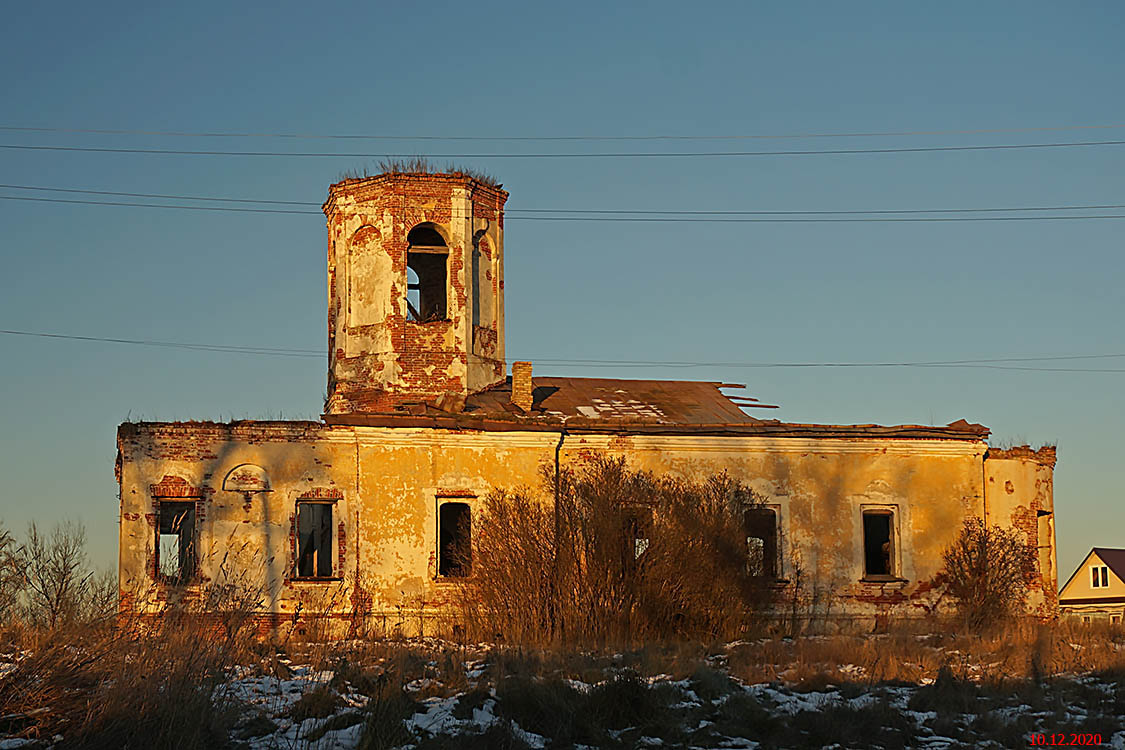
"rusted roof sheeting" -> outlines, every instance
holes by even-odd
[[[534,377],[533,382],[533,416],[554,420],[580,419],[637,422],[651,424],[683,425],[752,423],[758,421],[747,415],[720,391],[718,383],[695,381],[639,380],[560,377]],[[512,414],[510,380],[506,383],[468,397],[464,412],[469,415],[493,414],[507,416]]]
[[[988,427],[960,420],[947,426],[900,425],[896,426],[799,424],[752,418],[720,391],[720,387],[741,387],[715,382],[552,377],[533,378],[533,408],[529,415],[511,403],[511,380],[467,398],[462,412],[443,411],[430,404],[417,404],[415,409],[393,413],[323,414],[327,425],[433,428],[455,430],[504,431],[558,431],[564,429],[572,433],[605,434],[680,434],[726,436],[877,438],[962,440],[981,441],[989,435]]]

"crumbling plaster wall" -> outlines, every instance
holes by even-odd
[[[798,608],[808,618],[877,618],[925,616],[951,604],[935,586],[944,548],[956,537],[965,516],[979,514],[983,497],[981,462],[986,447],[984,442],[910,439],[682,438],[627,437],[608,440],[607,450],[625,456],[633,466],[690,477],[723,471],[748,483],[764,502],[780,513],[783,576],[789,583],[782,598],[796,597]],[[865,581],[862,516],[864,510],[893,512],[896,559],[894,581]],[[595,440],[586,439],[594,450],[602,449]]]
[[[541,483],[541,470],[553,468],[558,432],[483,432],[430,429],[345,427],[295,423],[233,423],[123,424],[119,432],[121,496],[121,585],[150,584],[155,512],[153,488],[170,477],[198,490],[200,496],[200,574],[203,581],[219,578],[222,557],[238,549],[240,565],[261,566],[268,588],[268,611],[280,616],[327,606],[344,613],[362,599],[365,610],[378,614],[438,608],[456,582],[437,579],[437,514],[440,503],[451,498],[477,509],[490,488],[531,487],[550,500]],[[625,456],[630,466],[697,479],[722,470],[747,483],[781,515],[783,595],[795,597],[809,616],[875,618],[923,616],[948,604],[933,586],[944,547],[955,537],[965,516],[981,514],[985,499],[984,442],[957,440],[567,435],[560,455],[563,465],[577,465],[594,454]],[[310,492],[336,498],[333,522],[339,525],[338,582],[293,580],[292,521],[297,500]],[[894,510],[897,551],[896,580],[864,581],[862,513],[865,508]],[[271,490],[249,495],[222,490],[223,477],[241,463],[263,467]],[[1049,502],[1049,471],[1039,478],[1039,503]]]
[[[475,392],[504,379],[503,254],[503,206],[508,193],[470,179],[446,175],[386,175],[368,180],[349,180],[334,186],[325,207],[328,224],[328,276],[330,373],[326,411],[332,413],[386,410],[400,402]],[[443,237],[449,250],[447,269],[446,319],[423,322],[407,320],[407,234],[419,223],[431,224]],[[479,298],[479,325],[473,324],[474,288]],[[474,285],[473,268],[480,275]]]
[[[1049,446],[1034,450],[1026,446],[1007,449],[990,448],[984,463],[986,479],[986,520],[987,524],[1014,528],[1021,532],[1028,544],[1037,548],[1038,569],[1029,580],[1030,608],[1042,617],[1054,617],[1058,610],[1058,586],[1055,541],[1055,522],[1053,500],[1053,472],[1056,460],[1056,449]]]

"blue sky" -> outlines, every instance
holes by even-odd
[[[382,134],[411,136],[722,135],[978,130],[1125,124],[1125,49],[1119,41],[1125,10],[1120,3],[661,3],[235,4],[107,4],[25,4],[9,9],[0,32],[0,125],[104,129]],[[774,224],[515,221],[505,236],[509,358],[749,362],[896,361],[1125,353],[1122,240],[1125,221]],[[324,224],[319,217],[0,201],[0,329],[315,350],[325,347]],[[117,545],[113,431],[123,419],[314,417],[320,410],[327,361],[0,336],[0,407],[4,416],[0,518],[11,529],[72,516],[86,522],[95,563],[112,566]],[[510,209],[835,210],[1125,204],[1125,145],[1088,148],[816,156],[652,158],[458,158],[497,176],[511,193]],[[600,368],[542,364],[537,373],[736,381],[798,423],[947,423],[962,417],[989,425],[998,441],[1060,444],[1055,490],[1061,579],[1091,546],[1125,546],[1125,511],[1120,484],[1125,374],[981,369]],[[179,156],[0,149],[3,184],[317,202],[344,170],[372,165],[378,159]],[[346,141],[0,132],[0,143],[97,147],[436,154],[877,148],[1125,139],[1125,128],[1058,131],[835,138],[612,142]],[[1060,365],[1125,369],[1125,357]],[[0,196],[52,195],[0,188]]]

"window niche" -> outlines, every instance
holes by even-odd
[[[894,511],[890,509],[867,509],[862,514],[864,562],[864,578],[871,580],[889,580],[897,578],[897,555],[895,534]]]
[[[743,519],[747,548],[747,569],[752,576],[768,579],[778,579],[778,532],[777,513],[775,509],[766,507],[756,507],[744,510]]]
[[[407,320],[415,322],[427,322],[447,320],[447,274],[449,250],[444,238],[431,224],[419,224],[410,231],[407,238]]]
[[[333,561],[334,557],[335,535],[333,525],[333,515],[334,503],[321,500],[298,500],[296,524],[297,544],[296,577],[313,579],[332,578],[334,574]]]
[[[624,552],[627,563],[627,568],[638,562],[650,547],[653,533],[653,510],[648,507],[627,507],[622,518],[622,528],[625,544]]]
[[[196,572],[195,537],[196,515],[194,501],[160,501],[158,507],[158,517],[156,547],[156,569],[158,578],[165,583],[175,585],[184,585],[192,579]]]
[[[472,572],[472,538],[471,509],[468,502],[461,501],[443,502],[439,505],[438,554],[438,576],[444,578],[467,578]]]

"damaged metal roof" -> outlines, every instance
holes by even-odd
[[[871,424],[835,425],[793,423],[755,418],[743,412],[742,408],[778,408],[744,396],[727,396],[721,389],[745,387],[741,385],[701,381],[639,380],[536,376],[533,381],[531,412],[525,412],[511,402],[511,379],[469,397],[456,407],[425,403],[404,404],[396,413],[324,414],[324,422],[331,425],[410,427],[492,431],[552,431],[565,429],[577,432],[635,434],[758,435],[781,437],[815,437],[983,440],[990,433],[986,426],[959,420],[946,426],[907,425],[887,426]]]
[[[538,376],[534,378],[532,392],[533,404],[531,416],[560,420],[580,419],[687,425],[751,422],[758,421],[741,411],[738,405],[720,391],[721,383],[694,381],[643,380]],[[480,416],[487,414],[506,415],[518,410],[511,405],[511,378],[507,382],[468,397],[463,412]],[[764,408],[777,408],[767,405],[760,405]]]

